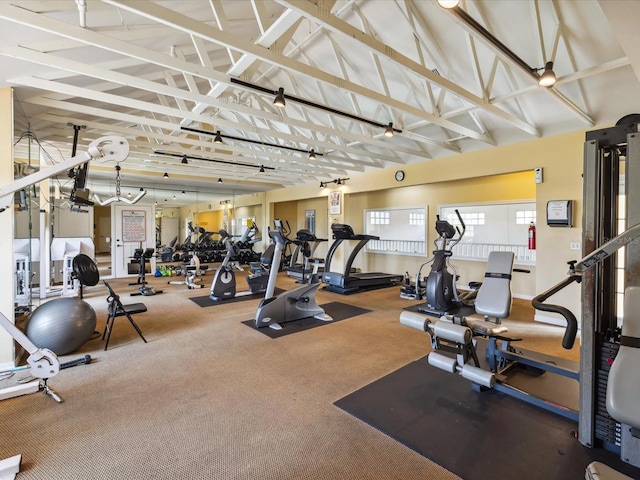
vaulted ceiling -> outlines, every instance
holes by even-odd
[[[14,86],[16,100],[16,138],[28,131],[53,158],[70,158],[76,126],[80,126],[78,150],[104,135],[122,135],[130,142],[131,154],[121,166],[122,183],[130,187],[160,188],[165,171],[175,189],[230,195],[305,184],[317,189],[318,182],[374,170],[614,123],[625,114],[640,112],[640,60],[631,27],[640,16],[639,2],[611,0],[464,0],[453,10],[444,9],[434,0],[191,0],[157,1],[121,0],[71,0],[15,1],[0,1],[0,86]],[[91,166],[90,179],[94,191],[113,191],[114,166]],[[558,83],[548,88],[537,85],[540,69],[551,60]],[[287,106],[274,106],[274,94],[283,87]],[[23,154],[28,142],[24,136],[16,145],[17,156]],[[394,137],[383,134],[391,122]],[[213,142],[218,130],[224,143]]]

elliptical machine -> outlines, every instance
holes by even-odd
[[[457,208],[455,212],[462,227],[455,227],[445,220],[441,220],[438,214],[436,218],[436,230],[439,236],[434,242],[435,248],[433,256],[420,266],[413,285],[415,299],[426,299],[426,303],[417,308],[420,312],[438,316],[451,313],[455,309],[462,306],[456,287],[457,273],[456,268],[451,264],[450,259],[453,254],[452,249],[462,238],[466,230],[465,224]],[[424,288],[421,282],[421,271],[423,267],[431,262],[431,268],[429,274],[424,280]],[[407,293],[404,298],[410,298]],[[406,285],[402,290],[406,290]]]
[[[327,322],[333,320],[316,302],[315,296],[320,283],[317,275],[310,275],[308,283],[274,296],[276,282],[283,251],[290,242],[280,229],[270,230],[269,235],[275,245],[274,253],[270,269],[265,297],[259,304],[255,317],[255,327],[259,328],[268,326],[273,329],[278,330],[282,329],[281,323],[289,322],[311,317]],[[310,242],[314,240],[316,236],[305,230],[300,230],[297,235],[297,241]]]
[[[258,273],[247,275],[248,291],[237,292],[237,286],[234,269],[231,263],[238,252],[229,235],[225,230],[221,230],[220,235],[224,238],[224,242],[226,249],[226,254],[222,263],[215,273],[210,290],[210,298],[215,301],[225,300],[241,296],[261,293],[267,291],[268,275],[265,273]]]

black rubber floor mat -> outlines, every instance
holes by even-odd
[[[213,306],[224,305],[243,301],[250,300],[260,299],[264,298],[264,292],[255,294],[237,296],[229,299],[217,301],[212,300],[209,296],[210,295],[194,297],[190,297],[191,302],[192,301],[201,307],[208,307]],[[279,294],[284,290],[277,288],[275,290],[275,295]]]
[[[283,330],[275,330],[268,327],[264,327],[256,330],[272,338],[279,338],[291,334],[325,325],[329,325],[352,317],[370,312],[370,310],[355,306],[338,302],[331,302],[320,306],[334,319],[330,323],[310,317],[281,324]],[[242,323],[255,329],[254,319],[242,322]]]
[[[586,466],[594,460],[600,461],[633,478],[640,478],[640,470],[622,462],[614,453],[601,449],[590,449],[581,445],[574,435],[578,425],[566,419],[496,391],[475,392],[468,381],[457,375],[445,372],[429,365],[425,356],[333,403],[338,407],[454,473],[466,480],[484,480],[494,478],[520,480],[533,479],[560,480],[584,478]]]

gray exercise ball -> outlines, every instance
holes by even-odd
[[[90,339],[96,329],[96,314],[93,308],[83,300],[76,298],[59,298],[47,302],[40,306],[29,316],[24,327],[26,336],[38,347],[49,349],[58,355],[63,355],[74,352]]]

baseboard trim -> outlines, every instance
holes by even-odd
[[[13,480],[18,472],[19,473],[21,462],[21,454],[16,455],[6,459],[0,460],[0,480]]]
[[[40,390],[40,384],[39,380],[35,380],[28,383],[14,386],[10,387],[0,390],[0,400],[3,400],[29,394],[35,393]]]
[[[567,323],[566,320],[554,317],[539,314],[535,314],[534,316],[534,320],[543,323],[555,325],[565,327]]]
[[[4,363],[0,363],[0,372],[11,370],[14,368],[16,364],[12,362],[6,362]]]

